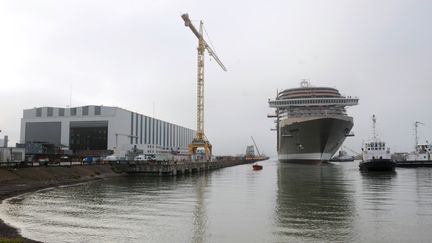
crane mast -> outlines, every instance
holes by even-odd
[[[211,158],[212,152],[212,146],[206,137],[204,131],[204,54],[206,49],[210,56],[214,58],[224,71],[226,71],[226,69],[222,62],[219,59],[214,51],[210,47],[204,39],[203,34],[203,23],[201,20],[199,30],[196,29],[189,18],[188,14],[180,15],[184,21],[186,27],[189,27],[194,34],[198,38],[197,57],[197,122],[197,131],[196,135],[191,144],[189,144],[189,152],[193,155],[197,155],[198,149],[203,147],[205,158],[208,162]]]

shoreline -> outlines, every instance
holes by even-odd
[[[124,175],[114,172],[109,164],[102,164],[100,165],[72,166],[70,167],[43,167],[21,168],[0,168],[0,203],[7,199],[27,193],[36,191],[52,187],[56,187],[64,185],[70,185]],[[31,239],[25,238],[21,235],[20,230],[8,224],[2,219],[0,217],[0,242],[6,241],[19,242],[40,242]]]

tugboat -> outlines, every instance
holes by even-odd
[[[415,151],[411,152],[406,156],[405,160],[397,161],[396,160],[397,166],[398,167],[432,167],[432,144],[429,144],[428,140],[426,143],[419,143],[418,130],[418,124],[424,124],[418,121],[417,121],[414,123],[415,129]]]
[[[355,160],[355,157],[351,155],[347,155],[349,154],[341,147],[341,148],[336,156],[332,157],[329,161],[332,162],[351,162]]]
[[[378,139],[376,133],[375,127],[376,123],[376,116],[374,115],[372,116],[373,126],[373,137],[371,141],[363,144],[362,153],[362,160],[359,164],[360,170],[365,171],[394,171],[396,164],[391,158],[390,148],[386,147],[386,143]]]

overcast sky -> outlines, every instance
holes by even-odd
[[[196,37],[185,27],[180,15],[187,12],[197,27],[201,18],[219,57],[228,69],[225,73],[215,61],[207,57],[205,65],[205,133],[213,145],[216,154],[241,154],[254,136],[260,150],[272,156],[276,155],[276,133],[269,130],[275,125],[265,116],[272,112],[267,103],[268,98],[274,98],[276,90],[298,87],[302,78],[310,79],[312,85],[336,87],[342,94],[360,97],[359,106],[348,108],[348,113],[354,117],[354,137],[346,139],[346,145],[359,152],[363,140],[371,138],[371,116],[376,113],[379,136],[391,146],[393,151],[411,151],[414,144],[414,121],[422,121],[425,125],[419,128],[421,141],[432,140],[432,1],[396,0],[298,0],[234,1],[230,0],[206,1],[152,0],[122,1],[68,1],[0,0],[0,95],[1,109],[0,124],[1,136],[8,135],[13,143],[19,140],[20,124],[23,109],[44,106],[60,107],[90,105],[117,106],[191,128],[196,129]]]

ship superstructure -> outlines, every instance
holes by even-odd
[[[351,136],[350,132],[353,126],[353,118],[347,115],[345,107],[357,105],[359,98],[347,96],[342,96],[337,89],[328,87],[312,87],[308,80],[302,80],[301,84],[299,88],[287,89],[277,93],[277,97],[273,100],[269,100],[269,106],[276,109],[275,114],[268,116],[276,118],[277,145],[278,157],[280,162],[317,162],[328,161],[339,148],[347,136]]]
[[[386,143],[378,138],[376,131],[376,116],[374,115],[372,116],[373,126],[373,136],[371,140],[363,144],[362,151],[362,160],[359,164],[360,170],[367,171],[391,171],[395,169],[396,164],[391,158],[390,148],[386,146]]]
[[[417,121],[416,120],[414,124],[415,132],[415,142],[414,151],[411,152],[406,155],[406,157],[401,160],[397,160],[397,166],[400,167],[432,167],[432,144],[430,144],[426,139],[426,143],[419,143],[418,129],[418,125],[425,125],[421,122]]]
[[[409,153],[406,160],[409,161],[415,161],[432,162],[432,144],[429,144],[427,140],[426,143],[419,143],[418,130],[418,125],[425,125],[417,120],[414,124],[415,130],[415,149],[413,152]]]

